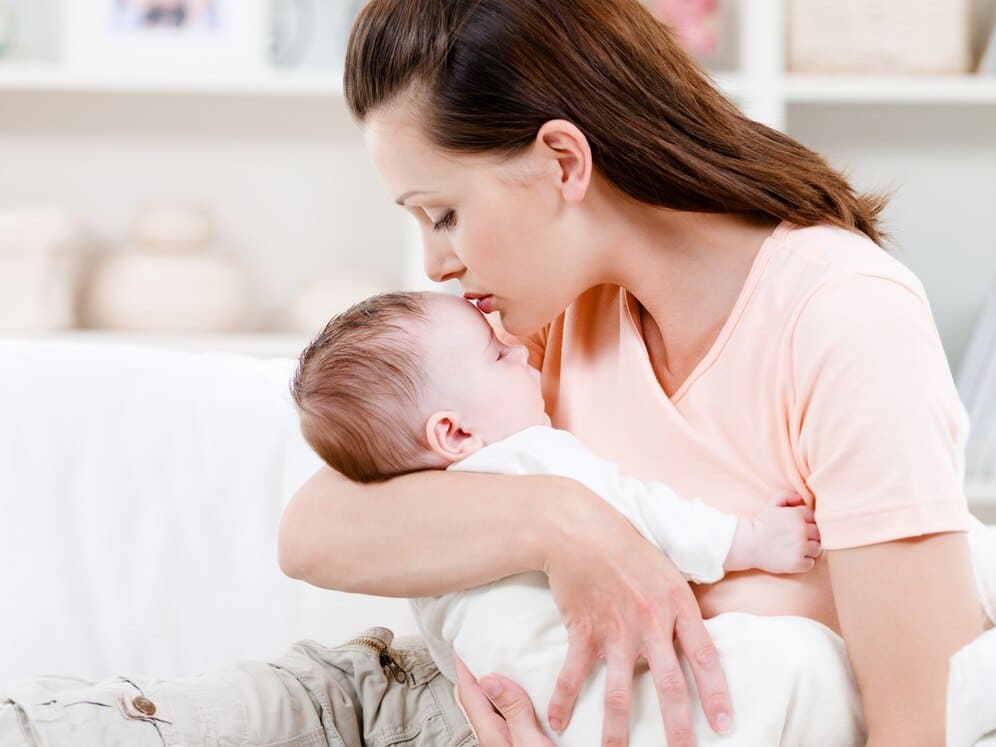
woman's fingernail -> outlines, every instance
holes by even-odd
[[[480,683],[482,688],[487,695],[492,698],[496,697],[501,694],[503,687],[500,681],[495,678],[483,678]]]
[[[555,718],[550,718],[549,722],[551,729],[558,733],[560,733],[562,729],[562,724],[560,720]]]
[[[716,717],[716,724],[720,734],[728,734],[732,728],[732,721],[730,715],[725,713],[719,713]]]

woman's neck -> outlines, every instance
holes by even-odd
[[[777,224],[772,220],[733,214],[714,214],[671,211],[626,201],[611,212],[616,220],[604,223],[606,246],[604,262],[606,281],[624,287],[638,300],[644,311],[642,315],[644,333],[655,369],[666,391],[676,389],[709,350],[730,314],[742,290],[758,252]]]

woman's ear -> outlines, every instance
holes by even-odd
[[[541,155],[555,159],[562,193],[567,202],[578,203],[584,199],[591,181],[593,168],[591,149],[588,140],[579,128],[571,122],[559,119],[546,122],[537,133],[535,145]]]
[[[464,459],[483,447],[483,440],[462,428],[459,414],[453,411],[439,411],[432,414],[426,422],[426,437],[430,449],[451,463]]]

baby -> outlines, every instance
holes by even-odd
[[[555,474],[575,478],[618,508],[647,539],[658,545],[690,580],[701,583],[717,582],[728,571],[758,569],[774,573],[797,573],[809,570],[822,551],[812,512],[789,493],[773,497],[771,504],[753,519],[724,514],[696,500],[683,499],[662,484],[642,482],[619,474],[618,466],[594,455],[567,431],[553,429],[542,398],[539,372],[528,365],[526,348],[501,344],[482,313],[474,305],[457,297],[431,293],[391,293],[372,297],[333,319],[302,354],[292,388],[306,439],[329,465],[354,481],[373,482],[428,468],[514,474]]]
[[[800,573],[809,570],[822,551],[812,511],[797,498],[783,493],[754,517],[729,516],[699,501],[682,498],[662,484],[621,476],[618,466],[593,454],[568,432],[552,428],[541,393],[539,372],[529,366],[525,347],[502,344],[479,309],[461,298],[436,293],[391,293],[372,297],[334,318],[302,354],[291,388],[306,439],[330,466],[355,481],[372,482],[419,470],[440,469],[517,474],[556,474],[576,479],[618,509],[644,537],[665,552],[690,582],[713,583],[730,571],[757,569],[773,573]],[[511,677],[527,688],[543,724],[546,704],[567,651],[567,638],[544,574],[521,574],[479,588],[411,601],[419,623],[441,672],[454,681],[453,648],[479,675],[493,670]],[[562,744],[597,743],[603,709],[598,683],[587,683]],[[663,730],[652,680],[647,673],[634,682],[634,714],[640,697],[648,701],[648,712],[636,722],[629,744],[663,744]]]

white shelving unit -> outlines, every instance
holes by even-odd
[[[192,158],[205,157],[239,175],[250,146],[254,157],[262,146],[271,165],[283,166],[284,158],[298,158],[283,176],[282,193],[291,194],[296,187],[287,174],[303,175],[310,185],[272,209],[287,212],[313,196],[323,168],[365,169],[360,140],[344,110],[341,79],[337,73],[271,72],[247,76],[184,74],[166,79],[119,72],[96,74],[76,71],[56,62],[0,61],[0,159],[5,136],[12,144],[4,164],[24,141],[32,148],[33,165],[50,150],[48,141],[31,142],[31,125],[40,123],[52,139],[51,112],[65,114],[83,96],[94,95],[94,109],[111,111],[101,122],[114,121],[120,141],[99,142],[102,158],[120,148],[112,173],[133,176],[126,163],[143,137],[145,147]],[[955,169],[996,172],[996,126],[988,137],[971,123],[996,121],[996,76],[821,76],[790,74],[786,69],[786,0],[740,0],[736,14],[737,55],[732,70],[714,73],[717,83],[750,116],[797,137],[796,127],[806,129],[803,141],[821,150],[827,140],[853,150],[861,160],[880,145],[890,145],[888,124],[868,134],[860,127],[877,118],[951,117],[958,126],[960,140],[950,146]],[[384,244],[386,236],[396,243],[396,262],[404,287],[425,287],[417,235],[399,219],[391,223],[388,205],[371,173],[346,192],[325,184],[324,202],[310,207],[315,213],[331,205],[340,211],[327,219],[323,240],[338,239],[339,225],[363,224],[343,239],[342,244]],[[302,336],[273,334],[143,336],[81,331],[49,335],[47,339],[156,345],[189,350],[221,350],[262,355],[295,356],[306,341]],[[988,249],[975,238],[961,242],[956,235],[942,249],[971,244],[960,256],[926,261],[927,271],[945,272],[967,261],[978,279],[978,291],[955,290],[932,302],[936,314],[960,325],[945,342],[958,350],[970,315],[963,297],[982,290],[996,269],[996,241]],[[174,123],[148,135],[148,117],[131,126],[129,116],[148,102],[164,114],[171,106],[183,113],[211,107],[214,99],[227,101],[217,112],[232,128],[251,122],[250,134],[219,145],[216,132],[203,137]],[[72,117],[63,117],[57,126],[63,139],[46,164],[55,175],[48,183],[60,183],[58,168],[67,151],[76,156],[75,168],[89,167],[84,141],[74,146],[76,127],[92,139],[96,127],[92,121],[76,126]],[[904,133],[908,150],[890,154],[886,174],[901,181],[925,130],[913,128],[914,134]],[[234,194],[231,212],[241,214],[256,198],[252,178],[241,176],[222,184]],[[938,179],[940,198],[927,191],[921,201],[943,200],[959,188],[978,195],[981,187],[960,185],[960,173],[943,172]],[[972,504],[996,508],[996,481],[971,481],[967,490]],[[858,112],[863,123],[848,131],[838,116],[825,135],[818,125],[837,111]],[[304,128],[287,137],[286,123],[304,121],[325,116],[331,121],[326,130]],[[5,112],[12,112],[17,107],[39,113],[21,118],[21,130],[4,130]],[[280,273],[271,271],[289,255],[273,250],[271,264],[256,272],[272,284]],[[126,217],[110,211],[105,221],[123,233]],[[940,215],[954,213],[962,207],[957,197],[937,208]],[[267,235],[266,244],[280,244],[279,239],[255,226],[242,236]],[[907,209],[906,216],[925,213],[936,206],[932,202]],[[150,168],[164,165],[141,152]],[[835,127],[846,132],[833,142]],[[315,218],[313,229],[322,229],[322,220]]]
[[[793,103],[833,104],[840,103],[880,104],[965,105],[996,106],[996,76],[971,75],[955,76],[822,76],[797,74],[786,77],[784,91],[786,102]]]
[[[129,74],[125,71],[112,73],[78,73],[53,64],[0,63],[0,92],[93,93],[116,94],[181,94],[185,95],[342,97],[342,75],[335,73],[313,72],[272,72],[251,76],[176,75],[168,77],[154,77]]]
[[[894,75],[813,75],[791,74],[786,71],[785,40],[786,0],[749,0],[749,13],[746,2],[742,4],[739,20],[740,52],[740,75],[733,78],[737,84],[730,89],[731,96],[739,100],[744,111],[754,118],[779,129],[785,129],[788,119],[788,107],[792,104],[848,104],[875,105],[902,104],[987,106],[996,107],[996,75],[954,75],[950,76]]]
[[[786,124],[786,108],[791,104],[859,104],[868,105],[900,104],[996,106],[996,76],[974,75],[937,76],[815,75],[787,74],[785,67],[785,0],[750,0],[749,11],[738,13],[739,70],[715,73],[716,82],[754,118],[783,129]],[[342,98],[341,74],[337,72],[264,72],[252,76],[212,75],[208,72],[187,73],[165,77],[122,72],[78,72],[57,63],[28,63],[20,61],[0,61],[0,92],[136,94],[163,94]]]

